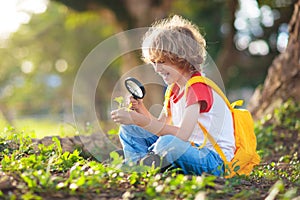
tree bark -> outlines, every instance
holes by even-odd
[[[289,23],[289,39],[288,44],[285,51],[276,57],[269,68],[268,74],[262,87],[260,86],[256,89],[252,97],[248,106],[248,109],[252,112],[254,119],[258,119],[263,117],[264,115],[269,114],[273,112],[275,108],[282,104],[289,99],[298,102],[300,101],[300,0],[294,3],[294,11],[291,19]]]
[[[235,29],[234,27],[235,13],[238,7],[238,1],[236,0],[229,0],[226,2],[227,4],[229,15],[229,20],[228,24],[230,25],[230,29],[228,34],[224,37],[222,50],[219,55],[216,62],[217,66],[219,67],[220,73],[222,76],[223,81],[225,85],[228,81],[229,77],[229,68],[236,62],[236,58],[238,58],[238,52],[234,45],[234,41]]]

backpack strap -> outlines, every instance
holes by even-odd
[[[203,76],[195,76],[193,77],[187,81],[185,92],[187,92],[187,88],[194,84],[195,83],[203,83],[209,86],[219,94],[223,99],[227,105],[230,110],[232,109],[232,107],[229,101],[221,89],[211,80],[210,79]]]
[[[209,86],[216,92],[220,95],[232,113],[234,107],[236,106],[240,106],[243,104],[243,100],[239,100],[231,104],[230,103],[228,99],[221,89],[211,80],[210,79],[203,76],[195,76],[193,77],[187,81],[185,92],[187,92],[188,87],[189,87],[195,83],[203,83]],[[224,164],[228,163],[227,159],[223,151],[212,136],[202,124],[198,121],[198,124],[206,137],[207,135],[207,137],[213,146],[214,148],[221,158],[223,160]]]
[[[170,97],[175,84],[171,84],[173,85],[168,86],[166,91],[165,94],[164,105],[165,113],[169,115],[167,116],[171,116],[171,113],[168,107],[169,107],[170,103]]]
[[[195,76],[193,77],[187,81],[185,93],[187,92],[187,88],[194,84],[195,83],[203,83],[209,86],[216,92],[220,95],[227,105],[230,110],[231,110],[236,106],[242,106],[244,102],[243,100],[238,100],[232,103],[230,103],[228,99],[221,89],[211,80],[209,78],[202,76]]]
[[[243,100],[239,100],[234,102],[231,104],[230,103],[226,96],[220,88],[211,80],[210,79],[203,76],[195,76],[190,79],[187,82],[185,90],[185,96],[187,93],[188,86],[189,87],[195,83],[203,83],[209,86],[216,92],[220,95],[228,107],[231,111],[232,112],[234,107],[236,106],[240,106],[243,104]],[[203,125],[198,121],[198,124],[205,136],[205,143],[204,143],[198,148],[202,148],[205,145],[206,141],[206,137],[207,137],[223,161],[225,165],[228,163],[227,159],[223,151],[220,147],[215,140]],[[173,86],[174,85],[170,86],[169,91],[167,90],[165,97],[166,108],[169,104],[170,97]]]
[[[218,153],[225,164],[228,162],[226,157],[222,150],[215,140],[203,125],[199,122],[198,123],[199,127],[201,128],[203,132],[207,137],[217,152]]]

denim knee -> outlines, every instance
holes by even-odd
[[[153,134],[138,126],[134,125],[122,125],[120,129],[119,138],[124,150],[126,151],[126,150],[134,152],[147,152],[149,147],[154,143],[155,143],[158,137],[159,136],[153,135]]]
[[[153,134],[140,127],[136,125],[121,125],[120,130],[120,135],[124,135],[125,134],[127,138],[128,136],[131,137],[142,138],[146,139],[154,136]]]
[[[126,132],[130,133],[134,133],[135,131],[134,130],[134,126],[136,125],[121,125],[120,128],[120,133],[128,133]]]
[[[160,136],[154,145],[154,149],[152,150],[159,152],[163,151],[162,150],[167,148],[170,143],[171,143],[175,136],[169,135],[163,135],[165,136]]]
[[[158,154],[163,155],[167,153],[172,157],[178,157],[178,156],[183,154],[186,151],[190,144],[189,142],[186,142],[180,139],[175,136],[171,135],[166,135],[164,136],[160,136],[159,138],[154,145],[153,150],[154,152]],[[171,155],[175,154],[174,155],[174,156]]]
[[[121,125],[120,128],[119,133],[119,137],[123,139],[127,138],[127,139],[131,138],[135,138],[139,135],[139,131],[137,129],[135,125]]]

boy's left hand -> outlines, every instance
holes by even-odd
[[[111,118],[112,118],[114,122],[127,125],[131,124],[135,124],[134,122],[134,118],[137,113],[134,111],[130,110],[127,108],[119,108],[121,109],[113,110],[111,113]]]

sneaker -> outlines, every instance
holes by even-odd
[[[154,168],[160,167],[161,160],[160,156],[151,151],[152,152],[150,152],[143,158],[139,161],[140,164],[146,166],[153,166],[154,164]]]
[[[143,158],[138,162],[142,165],[148,166],[152,167],[153,165],[155,169],[156,168],[161,167],[160,172],[163,172],[170,168],[172,165],[168,162],[166,160],[163,156],[163,158],[156,154],[152,151],[151,151]]]
[[[124,158],[125,156],[124,155],[124,151],[121,149],[117,150],[114,151],[119,155],[119,156]]]

